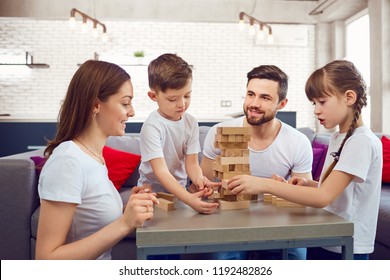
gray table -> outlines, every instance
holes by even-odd
[[[199,253],[229,251],[244,251],[274,249],[283,249],[283,256],[287,257],[287,248],[330,246],[342,246],[344,259],[353,259],[353,225],[354,224],[324,210],[309,207],[301,208],[284,208],[260,202],[251,202],[250,209],[234,210],[219,210],[210,216],[197,213],[186,205],[178,203],[176,210],[167,212],[155,207],[155,215],[153,220],[147,221],[143,228],[138,228],[136,232],[137,259],[145,259],[149,255]]]

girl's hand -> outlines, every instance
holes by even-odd
[[[142,226],[146,220],[149,220],[153,218],[153,211],[154,213],[153,205],[159,203],[155,193],[135,193],[130,196],[123,215],[122,218],[125,223],[129,228],[129,232],[138,227]]]
[[[289,185],[290,184],[295,185],[305,186],[309,186],[309,181],[305,178],[297,177],[293,177],[288,180]]]
[[[249,175],[239,175],[232,178],[228,181],[228,189],[230,189],[231,190],[233,194],[257,194],[265,192],[263,190],[262,192],[263,186],[263,179],[261,178]]]

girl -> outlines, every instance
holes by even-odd
[[[54,140],[49,142],[45,154],[48,158],[42,170],[39,181],[38,189],[41,200],[41,206],[37,236],[36,253],[36,259],[110,259],[111,248],[117,243],[145,221],[153,217],[153,203],[157,203],[156,197],[150,193],[138,193],[131,196],[122,215],[123,207],[121,197],[108,177],[108,173],[102,153],[103,147],[109,135],[119,136],[125,134],[125,124],[128,118],[134,116],[134,111],[132,106],[133,90],[129,75],[120,67],[110,63],[99,61],[87,61],[80,67],[71,80],[60,114],[57,134]]]
[[[244,175],[234,177],[229,182],[229,189],[236,194],[270,193],[277,196],[296,203],[325,209],[354,223],[354,259],[368,259],[368,254],[373,252],[380,196],[382,163],[382,147],[379,138],[367,127],[363,125],[361,113],[362,107],[366,105],[366,87],[361,75],[351,62],[338,60],[330,63],[312,73],[307,82],[305,90],[308,98],[315,106],[314,112],[321,125],[328,129],[339,125],[339,131],[331,135],[325,166],[329,167],[323,170],[320,182],[294,177],[287,182]],[[319,259],[341,259],[341,247],[308,249],[308,259],[314,256]]]

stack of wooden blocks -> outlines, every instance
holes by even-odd
[[[233,195],[230,190],[227,189],[227,180],[237,175],[244,174],[250,174],[250,168],[248,142],[249,142],[251,136],[250,127],[218,127],[217,130],[214,146],[221,150],[221,155],[216,157],[215,161],[213,163],[213,167],[214,177],[220,179],[222,183],[222,187],[219,188],[214,195],[214,199],[218,201],[220,209],[238,209],[249,208],[251,200],[255,198],[250,195]]]

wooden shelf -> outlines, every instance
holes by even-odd
[[[30,68],[49,68],[49,65],[47,64],[40,64],[42,63],[36,64],[37,63],[32,64],[18,63],[13,64],[9,63],[11,64],[6,64],[0,63],[0,66],[26,66]]]

